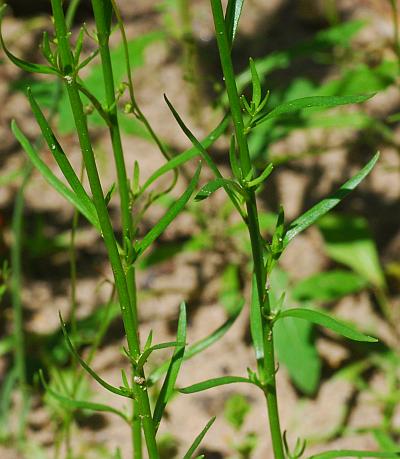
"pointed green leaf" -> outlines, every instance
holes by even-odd
[[[358,331],[354,328],[324,312],[315,309],[301,308],[294,308],[282,311],[277,317],[277,320],[283,319],[287,317],[291,317],[306,320],[332,330],[337,333],[352,340],[366,342],[378,342],[376,338],[366,335]]]
[[[256,187],[264,182],[269,176],[272,172],[274,168],[274,163],[269,163],[259,177],[256,178],[247,183],[247,187],[251,188]]]
[[[68,200],[73,206],[77,208],[82,215],[100,232],[100,227],[97,215],[93,213],[93,209],[88,207],[86,203],[58,179],[49,168],[42,160],[36,150],[18,127],[14,120],[12,121],[11,128],[13,133],[32,162],[46,180],[54,189]]]
[[[154,351],[168,348],[181,346],[185,346],[185,343],[179,343],[175,341],[173,342],[168,342],[162,343],[149,347],[143,351],[137,363],[137,370],[140,371],[151,354]]]
[[[66,341],[68,347],[71,353],[77,360],[84,369],[86,371],[102,386],[107,390],[115,394],[128,398],[132,398],[131,394],[127,393],[127,392],[113,386],[108,383],[99,376],[80,356],[71,341],[66,330],[65,324],[60,314],[60,320],[62,332]]]
[[[216,417],[212,417],[214,418],[211,418],[203,429],[198,436],[197,436],[192,444],[184,456],[183,459],[192,459],[192,457],[194,453],[199,446],[204,437],[213,424],[216,419]]]
[[[349,450],[337,450],[335,451],[329,451],[314,455],[310,456],[309,459],[324,459],[347,458],[351,457],[356,458],[365,458],[369,457],[374,458],[392,458],[392,459],[400,457],[400,452],[373,452],[369,451]]]
[[[249,61],[252,79],[252,105],[253,103],[255,110],[260,104],[262,95],[261,84],[259,76],[253,59],[251,58],[250,57]]]
[[[81,182],[72,167],[66,155],[54,134],[51,128],[39,106],[35,100],[30,89],[28,89],[27,94],[35,118],[41,130],[43,136],[52,154],[66,179],[77,196],[82,202],[87,209],[91,209],[91,213],[93,216],[97,216],[95,207],[93,202],[84,189]]]
[[[185,344],[177,346],[171,359],[168,370],[154,409],[153,420],[156,431],[157,431],[163,415],[166,406],[174,390],[176,381],[183,358],[185,350]],[[182,303],[180,307],[180,312],[178,321],[177,336],[177,343],[186,343],[186,336],[187,320],[185,303]]]
[[[379,153],[377,153],[362,169],[349,180],[342,185],[338,190],[329,197],[324,199],[307,211],[302,215],[292,222],[287,231],[283,243],[283,248],[285,248],[292,239],[298,234],[306,229],[318,220],[320,217],[328,212],[343,200],[351,191],[355,189],[362,180],[371,172],[379,157]]]
[[[350,294],[358,292],[367,286],[367,281],[357,274],[350,271],[340,270],[333,270],[327,272],[319,273],[303,280],[297,283],[292,292],[292,295],[295,300],[304,301],[316,300],[319,301],[333,301]]]
[[[196,187],[198,182],[201,169],[201,163],[198,167],[194,176],[190,182],[188,187],[184,193],[174,203],[157,223],[145,236],[136,246],[136,251],[139,255],[143,253],[164,231],[168,226],[177,216],[183,209],[189,200],[193,193]]]
[[[196,201],[201,201],[208,198],[212,194],[216,191],[221,188],[229,188],[232,192],[236,192],[244,196],[244,192],[237,183],[231,180],[223,178],[218,178],[209,182],[204,186],[201,189],[196,195],[195,198]]]
[[[223,337],[235,322],[241,311],[243,307],[243,303],[223,324],[209,335],[195,343],[187,347],[184,356],[184,361],[188,360],[201,352],[209,347]],[[156,383],[167,370],[170,363],[166,362],[159,367],[147,378],[148,384],[150,386]]]
[[[115,414],[123,419],[123,420],[128,422],[127,416],[122,412],[108,405],[85,401],[77,400],[72,399],[64,396],[56,392],[47,385],[44,379],[42,372],[39,373],[42,383],[47,393],[66,407],[74,410],[78,409],[94,411],[99,412],[107,412]]]
[[[245,0],[228,0],[228,4],[226,9],[225,18],[225,25],[229,44],[232,47],[235,37],[240,17],[244,1]]]
[[[7,5],[4,4],[0,9],[0,42],[3,49],[8,58],[18,67],[25,71],[33,73],[51,74],[56,75],[62,75],[57,69],[46,65],[42,65],[29,62],[19,58],[10,52],[6,46],[3,38],[2,31],[2,23]]]
[[[214,174],[216,178],[222,178],[222,175],[219,170],[217,166],[206,150],[189,129],[185,124],[173,106],[164,94],[164,98],[166,102],[177,122],[185,134],[192,143],[197,150],[210,168]],[[240,214],[243,218],[243,213],[241,208],[235,196],[232,192],[228,187],[224,186],[225,191]]]
[[[249,379],[244,377],[234,376],[225,376],[223,377],[215,378],[204,381],[184,388],[180,388],[179,392],[186,394],[196,393],[216,387],[236,383],[243,383],[256,384]]]
[[[367,220],[361,217],[353,217],[345,215],[329,214],[319,221],[318,226],[322,233],[328,255],[334,260],[349,267],[361,276],[375,287],[382,289],[386,288],[386,283],[384,273],[380,263],[378,251],[369,228]]]
[[[254,125],[258,125],[270,119],[297,112],[304,109],[315,108],[331,108],[343,105],[359,103],[363,102],[374,96],[374,94],[370,94],[366,95],[342,96],[314,96],[306,97],[282,103],[266,114],[262,114],[256,121]]]
[[[199,151],[196,147],[192,147],[186,151],[174,157],[161,167],[153,173],[141,188],[141,192],[145,191],[146,189],[160,177],[166,173],[176,168],[199,155]],[[229,123],[229,117],[227,114],[223,119],[213,131],[206,137],[205,137],[201,143],[202,147],[205,149],[211,146],[225,131]]]
[[[233,135],[232,134],[231,139],[229,153],[229,157],[230,161],[231,169],[235,178],[239,181],[242,177],[242,173],[236,153],[236,145],[235,136]]]

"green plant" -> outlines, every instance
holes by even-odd
[[[199,155],[215,175],[215,179],[205,185],[196,193],[196,200],[202,201],[220,188],[224,189],[247,229],[251,246],[252,264],[252,293],[250,303],[250,330],[257,363],[257,370],[248,369],[248,376],[224,376],[179,389],[180,393],[192,393],[227,384],[246,383],[257,387],[265,397],[275,459],[299,458],[305,450],[301,442],[290,452],[280,426],[276,382],[275,339],[276,327],[280,324],[298,320],[328,328],[339,334],[356,341],[375,342],[375,338],[364,334],[317,308],[285,308],[283,295],[274,299],[270,289],[277,261],[292,239],[333,208],[369,174],[378,159],[377,154],[353,177],[329,197],[321,201],[290,224],[285,225],[283,208],[279,212],[271,241],[264,240],[260,230],[260,217],[255,194],[272,172],[274,165],[268,164],[260,174],[255,174],[247,136],[260,125],[290,115],[367,101],[372,95],[314,95],[283,102],[271,109],[268,105],[268,93],[264,94],[256,64],[250,59],[252,97],[250,101],[238,92],[230,54],[244,1],[230,0],[225,14],[220,0],[210,0],[233,128],[229,153],[232,177],[224,177],[206,149],[224,132],[230,119],[226,116],[217,128],[201,142],[195,138],[167,98],[167,103],[178,123],[193,144],[193,148],[173,157],[167,146],[160,140],[137,104],[132,80],[130,51],[122,19],[115,0],[92,0],[96,29],[96,51],[82,60],[85,32],[83,28],[73,46],[61,0],[51,0],[55,31],[53,40],[45,33],[41,50],[48,64],[34,64],[17,58],[6,48],[2,36],[1,43],[9,59],[25,71],[56,76],[62,81],[81,149],[84,167],[89,182],[90,194],[85,189],[82,177],[76,173],[32,91],[28,89],[28,99],[45,141],[67,183],[57,178],[41,158],[37,150],[13,121],[12,130],[31,161],[49,183],[77,209],[97,231],[105,246],[112,269],[127,343],[124,353],[130,364],[130,373],[122,372],[122,383],[119,387],[111,385],[91,368],[89,359],[83,360],[76,346],[78,326],[73,316],[70,335],[64,320],[60,317],[62,331],[68,348],[75,360],[99,385],[113,394],[127,399],[131,408],[127,411],[83,398],[78,379],[61,389],[54,381],[64,376],[59,373],[48,383],[44,374],[39,375],[48,395],[72,412],[78,410],[109,412],[119,417],[130,426],[134,459],[143,458],[142,436],[143,432],[149,459],[157,459],[161,456],[156,436],[166,408],[175,391],[175,385],[182,362],[205,349],[223,336],[237,317],[241,308],[232,308],[232,298],[225,297],[230,314],[229,319],[210,335],[191,346],[186,346],[187,317],[185,303],[180,305],[176,341],[154,344],[151,331],[143,345],[140,339],[135,272],[145,253],[183,209],[193,195],[199,181],[201,166],[197,168],[186,189],[178,199],[174,200],[164,215],[142,238],[139,234],[138,226],[147,208],[156,200],[167,195],[176,184],[177,168]],[[141,131],[158,146],[166,162],[144,184],[140,185],[140,167],[136,162],[132,182],[128,180],[121,135],[120,98],[125,91],[129,99],[122,111],[140,124]],[[122,233],[119,238],[113,228],[108,206],[114,187],[104,193],[88,128],[88,115],[93,110],[109,131],[116,170]],[[93,82],[82,80],[79,74],[96,56],[100,56],[103,92],[98,94]],[[114,17],[122,37],[120,52],[125,68],[117,77],[116,65],[109,44]],[[172,357],[147,376],[147,360],[152,353],[165,348],[173,348]],[[147,192],[149,185],[171,170],[175,173],[171,185],[157,194]],[[315,457],[372,457],[370,452],[341,451],[324,453]],[[190,459],[216,418],[212,418],[196,438],[183,458]],[[163,381],[153,408],[147,391],[163,377]],[[241,453],[245,458],[254,446],[254,438],[249,438]],[[394,457],[384,453],[373,453],[375,457]],[[139,208],[139,197],[145,200],[144,206]],[[235,272],[229,274],[235,286]],[[94,76],[100,77],[98,67]],[[90,107],[84,108],[88,100]]]

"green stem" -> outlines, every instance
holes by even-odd
[[[15,363],[17,370],[18,380],[21,396],[21,408],[20,419],[18,427],[18,438],[21,443],[24,439],[25,433],[26,417],[29,400],[27,391],[25,343],[23,328],[23,311],[21,297],[21,277],[22,232],[25,188],[30,178],[33,166],[30,162],[24,167],[22,184],[19,189],[16,197],[14,210],[12,220],[12,229],[14,240],[11,249],[12,289],[13,319],[13,334],[15,343],[14,347],[15,351]]]
[[[140,354],[140,348],[138,334],[138,321],[135,312],[131,307],[131,301],[126,277],[119,253],[114,233],[106,205],[88,130],[86,119],[83,108],[73,70],[73,60],[61,0],[51,0],[60,57],[64,78],[77,132],[93,198],[99,220],[104,241],[110,261],[119,298],[124,328],[126,333],[129,351],[136,360]],[[134,389],[141,417],[150,459],[159,459],[155,436],[155,431],[152,419],[147,388],[138,384],[134,384]]]
[[[266,281],[266,276],[263,257],[263,241],[260,232],[256,199],[254,192],[249,192],[249,197],[246,204],[248,216],[247,226],[251,242],[253,262],[253,267],[256,279],[259,304],[263,309],[264,315],[264,360],[263,367],[259,368],[260,378],[265,385],[265,393],[267,404],[271,436],[272,440],[275,459],[284,459],[284,453],[277,400],[276,388],[274,347],[272,326],[269,320],[265,319],[269,314],[269,304],[265,300],[264,292]],[[221,0],[210,0],[211,4],[221,64],[224,76],[239,152],[239,158],[244,177],[251,171],[251,164],[248,144],[244,129],[244,124],[239,95],[237,89],[230,49],[226,32],[224,15],[222,7]]]

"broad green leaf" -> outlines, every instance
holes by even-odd
[[[209,335],[195,343],[187,347],[184,356],[184,361],[188,360],[201,352],[209,347],[223,337],[226,333],[231,327],[234,323],[238,317],[242,309],[243,303],[224,323]],[[156,383],[167,370],[170,363],[166,362],[152,372],[147,379],[149,387],[150,386]]]
[[[318,224],[325,241],[325,246],[329,256],[334,260],[349,267],[369,282],[375,287],[382,288],[386,286],[384,274],[380,262],[376,246],[368,226],[368,222],[363,217],[354,217],[335,214],[325,216]]]
[[[39,106],[36,102],[29,88],[28,90],[28,98],[35,118],[38,123],[44,138],[52,154],[66,179],[77,196],[84,204],[86,208],[91,209],[91,214],[96,215],[96,210],[93,202],[86,192],[70,163],[66,155],[54,134],[50,126],[42,112]]]
[[[173,393],[181,364],[182,363],[185,351],[185,344],[181,345],[177,345],[169,365],[168,370],[154,409],[153,420],[156,432],[161,421],[165,408]],[[186,343],[186,336],[187,320],[185,303],[182,303],[180,307],[180,312],[178,321],[177,336],[177,343]]]
[[[42,65],[25,61],[25,60],[19,58],[10,52],[6,46],[3,38],[2,31],[2,23],[7,5],[0,6],[0,42],[3,49],[8,58],[18,67],[27,72],[36,73],[49,74],[58,75],[62,74],[56,69],[52,67],[46,65]]]
[[[83,201],[61,181],[57,178],[46,164],[42,160],[36,150],[18,127],[14,120],[12,122],[11,127],[12,131],[26,153],[34,165],[39,171],[50,185],[59,193],[67,199],[73,206],[77,208],[82,215],[100,232],[100,227],[97,215],[93,213],[93,209],[87,207],[87,203]]]
[[[174,157],[161,167],[153,173],[141,188],[141,192],[145,191],[146,189],[160,177],[166,173],[176,168],[199,155],[199,150],[195,147],[193,147]],[[229,123],[229,117],[227,114],[223,119],[213,131],[206,137],[202,140],[201,145],[205,149],[211,146],[225,131]]]
[[[371,172],[379,157],[379,153],[377,153],[361,170],[345,183],[334,193],[329,197],[322,200],[291,223],[284,238],[283,245],[284,249],[292,239],[298,234],[306,229],[318,220],[322,216],[328,212],[343,200],[351,191],[355,189],[362,180]]]
[[[232,180],[230,180],[223,178],[216,178],[205,185],[201,189],[196,195],[195,198],[196,201],[201,201],[208,198],[212,194],[216,191],[221,188],[227,188],[234,192],[238,193],[243,195],[243,191],[237,183]]]
[[[223,377],[215,378],[211,379],[183,388],[178,389],[180,393],[188,394],[200,392],[212,388],[220,386],[225,385],[236,383],[243,383],[256,384],[249,379],[244,377],[234,376],[225,376]]]
[[[192,195],[197,185],[199,178],[201,167],[201,163],[197,169],[195,174],[184,193],[180,196],[163,216],[135,247],[138,255],[140,255],[158,238],[183,209]]]
[[[234,394],[225,402],[224,407],[224,416],[228,423],[238,432],[242,427],[244,423],[247,416],[251,409],[251,405],[245,396],[241,394]]]
[[[103,404],[96,403],[87,401],[75,400],[64,396],[56,392],[47,385],[44,379],[42,372],[40,372],[40,378],[43,385],[46,391],[49,395],[55,399],[64,406],[70,409],[76,410],[77,409],[87,410],[99,412],[107,412],[115,414],[123,419],[123,420],[128,422],[127,416],[122,412],[110,406]]]
[[[311,322],[296,320],[290,317],[275,323],[273,328],[275,346],[279,362],[281,362],[288,370],[291,380],[298,389],[303,393],[307,395],[313,395],[317,389],[321,374],[321,360],[318,354],[314,341],[312,332],[313,328]],[[272,272],[270,279],[271,284],[270,297],[271,310],[276,311],[279,307],[279,300],[285,292],[287,301],[291,301],[289,283],[287,274],[276,267]]]
[[[306,97],[282,103],[266,114],[263,114],[257,119],[255,124],[258,125],[270,119],[300,111],[304,109],[317,108],[331,108],[343,105],[359,103],[363,102],[371,98],[375,94],[371,94],[367,95],[341,96],[314,96]]]
[[[204,437],[216,419],[216,417],[212,417],[208,422],[204,428],[198,436],[197,436],[192,444],[188,450],[183,457],[183,459],[192,459],[194,453],[199,446]],[[197,459],[201,458],[199,457],[205,457],[200,455]]]
[[[315,309],[303,308],[293,308],[282,311],[277,317],[277,321],[288,317],[302,319],[322,326],[352,340],[366,342],[378,342],[376,338],[366,335],[358,331],[354,328],[324,312]]]
[[[314,394],[318,386],[321,374],[321,361],[313,341],[312,330],[312,323],[305,321],[300,321],[289,317],[284,320],[278,321],[274,324],[274,336],[275,346],[279,361],[287,368],[291,379],[294,384],[300,391],[309,396]]]
[[[340,270],[333,270],[328,272],[319,273],[305,279],[297,283],[292,292],[293,298],[300,301],[316,300],[325,301],[332,301],[353,293],[355,293],[365,288],[366,282],[364,278],[350,271]]]
[[[232,47],[235,37],[243,5],[244,0],[228,0],[228,4],[226,9],[225,18],[225,25],[229,44]]]
[[[97,382],[107,390],[115,394],[132,399],[132,395],[123,390],[113,386],[108,383],[99,376],[86,362],[82,359],[72,343],[67,332],[65,324],[60,314],[60,319],[61,327],[66,343],[71,353],[77,360],[86,372],[90,374]]]
[[[369,457],[374,458],[396,458],[400,457],[400,452],[377,452],[354,450],[337,450],[335,451],[329,451],[322,453],[310,456],[309,459],[324,459],[347,458],[351,457],[356,458],[365,458]]]
[[[253,344],[254,349],[257,362],[261,363],[264,357],[264,348],[263,329],[263,325],[261,311],[261,307],[257,290],[257,285],[256,276],[254,272],[252,275],[252,289],[251,293],[250,316],[250,328]]]

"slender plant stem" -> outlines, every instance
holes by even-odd
[[[51,0],[56,32],[58,43],[61,63],[69,99],[72,110],[87,173],[95,207],[97,212],[105,245],[108,253],[120,302],[122,317],[127,338],[129,351],[136,360],[140,354],[140,348],[138,334],[138,320],[132,309],[126,276],[118,251],[117,244],[105,201],[88,130],[86,119],[83,108],[73,70],[73,60],[61,0]],[[150,459],[159,459],[155,436],[155,431],[151,413],[146,384],[134,384],[134,390],[137,400]]]
[[[107,7],[104,0],[92,0],[92,4],[95,18],[101,59],[108,115],[111,123],[109,127],[114,157],[117,173],[118,186],[120,197],[120,206],[122,213],[122,222],[123,246],[126,254],[128,253],[129,247],[132,243],[132,237],[133,233],[130,198],[130,194],[127,175],[118,117],[114,80],[111,57],[109,45],[110,24],[104,23],[105,16],[104,12]],[[134,459],[142,459],[141,423],[139,415],[137,416],[139,408],[137,403],[134,399],[133,404],[132,431],[133,449],[133,455]],[[133,315],[137,317],[136,283],[134,266],[130,266],[126,271],[126,275],[131,307],[133,311]],[[112,11],[111,3],[108,3],[108,8]],[[140,337],[139,342],[140,347]]]
[[[24,166],[23,175],[23,181],[18,191],[15,201],[15,205],[12,220],[12,228],[14,239],[11,249],[12,289],[13,319],[13,332],[15,343],[15,363],[17,370],[18,380],[21,396],[21,408],[20,419],[18,427],[18,438],[21,443],[25,435],[25,431],[27,408],[29,401],[27,386],[25,356],[25,342],[23,328],[23,311],[21,297],[21,273],[22,269],[21,265],[22,245],[24,198],[25,189],[31,175],[33,167],[30,162]]]
[[[265,384],[264,392],[266,397],[271,435],[275,459],[285,459],[284,451],[281,433],[276,391],[275,364],[272,323],[266,317],[270,316],[269,305],[265,298],[264,292],[266,283],[266,276],[263,257],[263,243],[260,231],[255,193],[250,190],[247,204],[248,219],[247,224],[252,247],[253,267],[256,279],[259,304],[264,310],[263,320],[264,336],[264,368],[259,368],[261,381]],[[224,15],[222,7],[221,0],[210,0],[214,21],[216,36],[225,83],[239,151],[239,159],[244,177],[251,171],[251,164],[248,144],[244,129],[244,124],[239,95],[237,89],[228,39],[226,32]]]

